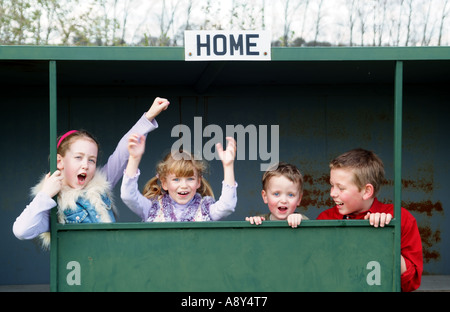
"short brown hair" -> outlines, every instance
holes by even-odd
[[[376,196],[385,180],[385,172],[383,162],[373,151],[369,151],[361,148],[357,148],[340,155],[331,161],[329,165],[330,169],[335,169],[344,168],[351,169],[354,175],[353,180],[358,189],[362,191],[366,184],[372,184],[374,188],[374,196]]]
[[[273,177],[277,176],[283,176],[285,177],[294,183],[298,183],[299,187],[300,194],[303,194],[303,177],[299,169],[294,165],[283,162],[279,162],[269,167],[267,171],[264,174],[262,178],[262,189],[265,190],[269,180]]]

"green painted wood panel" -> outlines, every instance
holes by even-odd
[[[58,226],[58,268],[57,291],[208,291],[231,291],[235,292],[252,291],[393,291],[395,287],[394,278],[394,227],[376,228],[370,227],[367,221],[347,221],[304,221],[300,228],[292,229],[284,222],[267,222],[260,226],[252,226],[245,222],[163,223],[150,223],[95,225]]]
[[[184,61],[184,47],[98,47],[36,46],[0,46],[0,60],[7,60],[117,60],[170,61]],[[389,60],[448,60],[450,47],[322,47],[308,47],[290,48],[272,47],[272,61],[327,61],[334,60],[345,61],[368,60],[384,61]]]

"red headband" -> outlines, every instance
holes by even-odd
[[[63,140],[68,136],[74,133],[78,132],[78,130],[72,130],[67,132],[63,135],[62,135],[57,144],[57,148],[59,148],[60,145]]]

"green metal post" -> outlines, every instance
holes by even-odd
[[[50,122],[50,169],[52,173],[57,170],[57,141],[56,143],[57,135],[57,84],[56,61],[49,61],[49,100]],[[57,271],[57,255],[56,236],[57,238],[56,225],[57,218],[56,214],[57,208],[53,208],[51,212],[51,220],[50,224],[51,238],[50,261],[50,291],[56,291]]]
[[[396,252],[395,253],[395,266],[394,270],[395,274],[394,282],[396,283],[394,289],[401,290],[400,278],[401,274],[400,269],[401,245],[401,181],[402,183],[401,175],[402,153],[402,104],[403,82],[403,61],[396,61],[395,78],[395,92],[394,115],[394,214],[397,221],[395,225],[394,244]]]

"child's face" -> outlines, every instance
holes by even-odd
[[[91,181],[95,174],[98,150],[98,146],[92,140],[86,139],[78,139],[71,144],[64,157],[58,154],[57,157],[57,167],[62,173],[64,177],[63,184],[67,185],[75,189],[81,189]]]
[[[293,213],[298,205],[300,204],[302,196],[301,196],[299,188],[299,184],[291,181],[287,178],[283,176],[273,176],[268,182],[266,186],[266,190],[262,190],[262,197],[264,201],[268,206],[272,216],[277,220],[286,220],[289,215]]]
[[[185,177],[179,177],[171,173],[166,176],[161,182],[163,189],[168,192],[172,199],[179,204],[186,204],[193,198],[201,184],[200,177],[199,179],[198,175],[196,171],[193,176]]]
[[[341,168],[336,169],[332,169],[330,172],[330,182],[331,186],[330,195],[332,197],[336,204],[340,214],[344,215],[353,214],[357,214],[366,210],[367,210],[365,198],[365,190],[360,190],[353,181],[353,172],[349,169]]]

